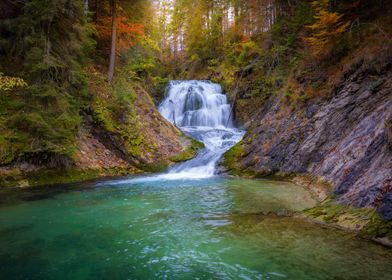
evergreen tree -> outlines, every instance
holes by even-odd
[[[0,97],[1,108],[0,131],[0,141],[5,152],[0,155],[0,163],[7,163],[21,156],[28,157],[32,154],[39,155],[40,160],[47,160],[72,155],[75,137],[80,120],[79,113],[80,103],[86,88],[84,66],[87,62],[88,52],[94,44],[90,36],[93,30],[87,21],[84,11],[84,4],[82,0],[38,0],[16,1],[7,0],[2,2],[0,24],[0,72],[12,76],[21,76],[29,85],[13,91],[12,95],[3,93]]]

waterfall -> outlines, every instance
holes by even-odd
[[[167,90],[166,98],[159,107],[160,113],[167,119],[181,128],[190,127],[190,126],[197,127],[225,128],[227,123],[230,128],[232,125],[232,121],[229,117],[231,108],[227,101],[226,95],[222,94],[222,90],[220,85],[206,81],[171,81]]]
[[[177,165],[170,169],[167,174],[161,175],[165,179],[207,178],[215,175],[216,164],[223,154],[226,151],[242,139],[244,133],[242,130],[235,128],[231,115],[231,107],[227,100],[227,96],[223,94],[221,85],[207,81],[195,81],[171,81],[166,91],[166,96],[159,108],[159,112],[168,120],[177,126],[186,134],[204,143],[205,147],[194,159],[188,161]]]

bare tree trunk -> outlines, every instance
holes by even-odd
[[[99,1],[97,0],[95,0],[94,5],[95,12],[93,17],[93,21],[96,23],[98,19],[99,15]]]
[[[108,79],[109,84],[111,84],[113,79],[114,73],[116,54],[116,34],[117,30],[116,29],[116,0],[111,0],[112,20],[112,26],[111,45],[110,60],[109,64]]]
[[[89,4],[88,0],[85,0],[84,3],[84,10],[86,17],[88,14]]]
[[[237,30],[239,23],[239,5],[237,1],[234,4],[234,25]]]

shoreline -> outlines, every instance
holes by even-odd
[[[306,189],[317,202],[315,207],[304,210],[293,215],[295,216],[302,217],[314,223],[354,233],[360,238],[374,242],[392,249],[392,221],[385,221],[380,218],[375,209],[363,208],[356,208],[350,205],[346,205],[338,204],[330,195],[331,185],[317,178],[306,175],[292,175],[276,174],[277,175],[263,178],[276,181],[287,181]],[[76,170],[78,169],[60,170],[42,170],[32,175],[29,179],[15,180],[13,186],[9,180],[9,184],[0,188],[3,190],[37,189],[45,187],[66,186],[70,184],[81,184],[108,179],[113,179],[124,177],[150,174],[155,172],[148,172],[131,168],[115,169]],[[246,176],[229,175],[228,177],[246,178],[255,179],[263,179]],[[224,176],[223,173],[218,176]]]

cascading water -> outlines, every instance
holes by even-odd
[[[217,162],[225,152],[242,139],[244,132],[234,127],[233,120],[231,116],[231,107],[223,93],[220,85],[207,81],[171,81],[167,90],[166,97],[159,107],[160,113],[167,119],[178,127],[186,134],[204,143],[205,147],[194,159],[175,166],[168,173],[160,176],[166,179],[208,178],[214,175]]]

